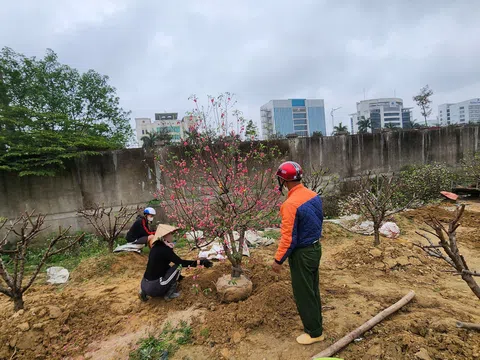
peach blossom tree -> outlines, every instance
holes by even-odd
[[[193,233],[195,246],[199,248],[206,246],[217,240],[222,242],[224,255],[232,265],[232,278],[239,277],[243,272],[241,267],[246,230],[268,226],[272,217],[277,213],[280,197],[274,177],[274,165],[282,154],[277,146],[270,146],[257,142],[242,142],[244,122],[238,112],[233,111],[230,116],[234,121],[229,120],[231,98],[229,94],[217,98],[209,97],[209,112],[197,105],[191,115],[197,121],[191,127],[188,138],[179,147],[171,147],[164,155],[157,158],[163,177],[164,185],[157,195],[168,203],[168,215],[178,226]],[[194,97],[194,104],[199,101]],[[203,235],[199,236],[200,230]]]

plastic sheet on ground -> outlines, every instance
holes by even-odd
[[[360,234],[365,235],[374,235],[374,229],[373,222],[368,220],[358,223],[359,218],[360,220],[360,215],[352,215],[348,216],[343,216],[337,219],[328,219],[324,222],[329,222],[337,224],[349,231]],[[379,230],[380,234],[389,238],[397,238],[400,234],[400,230],[397,224],[393,222],[385,222]]]
[[[195,240],[200,240],[204,238],[204,236],[203,231],[202,231],[198,230],[200,231],[195,231],[187,232],[185,236],[186,236],[186,239],[190,242],[195,242]]]
[[[267,237],[263,237],[263,232],[259,232],[248,230],[245,234],[245,239],[243,251],[243,256],[250,256],[249,248],[253,248],[261,246],[268,246],[274,244],[275,240]],[[216,239],[216,241],[212,243],[204,250],[200,251],[199,256],[200,258],[211,259],[223,260],[226,258],[224,252],[222,241],[221,239]],[[185,237],[190,241],[200,240],[204,240],[202,231],[197,231],[193,232],[188,232]],[[240,236],[238,232],[234,231],[234,236],[235,240],[238,240]],[[229,240],[227,240],[227,246],[230,248]]]
[[[397,238],[400,234],[400,230],[398,226],[398,225],[393,222],[385,222],[381,227],[379,230],[381,234],[387,237],[392,239]]]
[[[126,244],[117,246],[113,251],[114,253],[123,252],[135,252],[140,254],[145,245],[141,244],[132,244],[128,243]]]
[[[374,223],[371,221],[363,221],[362,223],[352,226],[349,230],[353,232],[365,235],[373,235],[374,233]]]
[[[217,240],[210,244],[206,250],[200,251],[199,256],[200,259],[206,259],[213,260],[211,259],[221,260],[225,260],[226,258],[224,250],[221,239],[215,239]],[[243,256],[250,256],[249,248],[246,240],[243,245]],[[230,242],[229,240],[226,240],[227,247],[231,250]],[[236,241],[239,237],[238,233],[234,232],[234,237]]]
[[[263,237],[263,232],[259,232],[248,230],[245,235],[245,238],[247,242],[250,247],[267,246],[272,245],[275,241],[275,240],[271,238]]]
[[[69,278],[69,271],[66,269],[62,267],[51,267],[47,269],[47,283],[52,284],[63,284],[67,282]]]

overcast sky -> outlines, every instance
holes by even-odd
[[[260,115],[259,107],[271,99],[300,98],[323,98],[325,102],[328,133],[331,128],[330,108],[342,106],[335,114],[336,122],[348,123],[348,114],[356,111],[356,102],[368,98],[397,96],[403,98],[405,106],[414,106],[412,96],[427,83],[434,90],[432,119],[436,116],[438,104],[480,97],[480,2],[476,0],[445,1],[441,0],[359,0],[355,1],[329,0],[196,0],[169,1],[157,0],[30,0],[4,1],[0,8],[0,45],[9,47],[28,56],[43,56],[46,48],[51,48],[59,55],[60,61],[82,70],[92,69],[110,76],[111,82],[117,89],[123,107],[132,111],[132,117],[152,117],[155,112],[169,111],[183,113],[192,107],[188,97],[194,93],[201,97],[226,91],[237,93],[238,107],[248,117],[259,123]],[[414,117],[420,119],[420,113],[415,108]]]

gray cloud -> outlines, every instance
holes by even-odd
[[[192,92],[202,96],[230,91],[238,95],[238,105],[247,117],[259,121],[259,106],[273,98],[318,97],[325,99],[327,120],[332,107],[343,107],[336,114],[336,121],[347,122],[349,113],[355,111],[355,103],[363,99],[365,88],[366,98],[397,96],[403,98],[406,105],[414,106],[412,96],[427,82],[434,91],[434,113],[439,103],[457,101],[480,96],[480,48],[475,44],[480,35],[480,6],[470,1],[336,1],[252,1],[191,0],[179,2],[126,0],[120,1],[35,1],[14,1],[3,5],[0,15],[0,44],[30,56],[42,56],[48,46],[59,54],[61,61],[83,70],[92,68],[111,77],[112,84],[117,87],[123,106],[131,110],[133,116],[152,116],[155,111],[188,111],[192,105],[187,99]]]

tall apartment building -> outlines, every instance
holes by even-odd
[[[388,124],[391,124],[397,127],[402,128],[407,126],[412,118],[411,108],[405,108],[403,105],[403,100],[400,98],[380,98],[376,99],[373,99],[361,101],[356,103],[357,112],[349,115],[351,116],[350,120],[353,133],[358,133],[358,122],[363,117],[366,119],[370,119],[372,124],[372,128],[370,131],[377,131],[383,128]]]
[[[324,99],[289,99],[287,100],[272,100],[260,107],[261,119],[261,130],[263,139],[269,139],[275,134],[285,136],[291,134],[296,134],[303,137],[310,136],[316,131],[321,131],[325,136],[326,130],[324,104]]]
[[[480,123],[480,98],[476,98],[457,103],[452,103],[442,104],[438,106],[438,116],[439,124],[442,126],[453,124],[467,124],[471,122]]]

